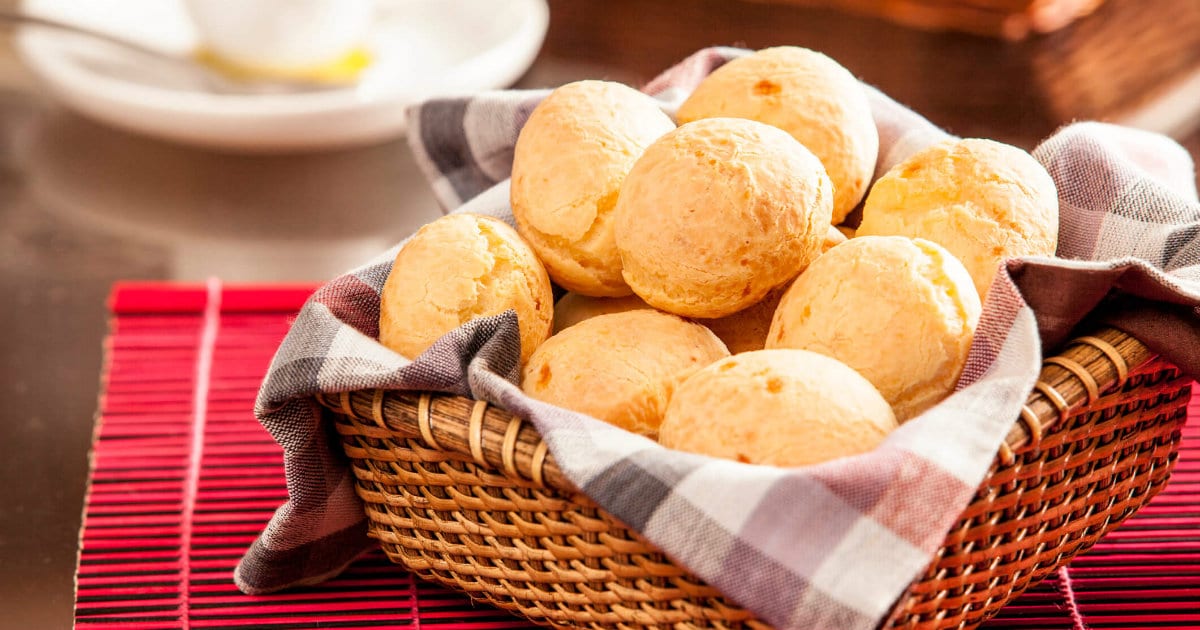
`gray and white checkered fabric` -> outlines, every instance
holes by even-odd
[[[1035,151],[1060,188],[1062,218],[1060,258],[1011,260],[989,294],[964,375],[954,396],[904,425],[871,453],[796,469],[756,466],[675,452],[587,416],[530,399],[516,386],[519,341],[513,313],[474,321],[445,336],[414,362],[378,344],[379,294],[399,245],[320,289],[304,308],[276,355],[257,402],[256,414],[284,449],[289,498],[243,558],[235,577],[243,592],[262,593],[328,578],[368,547],[363,514],[348,468],[313,394],[370,388],[443,391],[488,400],[529,419],[544,436],[565,474],[591,498],[722,592],[779,628],[874,628],[926,564],[974,493],[1038,375],[1043,350],[1059,342],[1085,317],[1102,313],[1127,324],[1144,340],[1195,374],[1200,373],[1200,215],[1190,158],[1178,145],[1159,135],[1089,122],[1066,127]],[[410,143],[445,208],[500,217],[512,223],[507,180],[517,133],[545,91],[510,91],[425,103],[411,111]],[[881,140],[877,174],[947,134],[876,90],[868,88]],[[717,48],[700,51],[644,87],[670,113],[704,76],[743,50]]]

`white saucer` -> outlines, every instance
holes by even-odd
[[[81,48],[92,47],[87,53],[114,56],[113,48],[47,29],[21,29],[16,47],[29,68],[68,106],[91,118],[138,133],[210,148],[246,151],[289,151],[341,147],[376,142],[404,134],[406,106],[426,98],[507,87],[533,63],[546,33],[549,13],[545,0],[384,0],[367,46],[374,60],[357,89],[286,95],[228,95],[193,92],[93,70],[79,61]],[[167,51],[184,54],[195,49],[198,41],[180,0],[24,0],[25,11],[102,30]]]

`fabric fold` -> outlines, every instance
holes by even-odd
[[[450,333],[413,362],[376,342],[379,294],[397,248],[330,282],[308,302],[274,359],[255,406],[258,417],[285,449],[289,497],[237,567],[236,582],[245,592],[267,592],[309,582],[352,560],[369,542],[365,535],[339,535],[360,526],[363,514],[352,493],[348,467],[314,394],[372,388],[442,391],[489,400],[530,420],[542,434],[566,476],[601,506],[635,528],[673,558],[772,625],[782,628],[821,627],[874,628],[925,565],[974,493],[1038,375],[1043,351],[1049,352],[1100,306],[1112,307],[1112,321],[1137,328],[1139,338],[1168,354],[1175,339],[1197,339],[1200,297],[1200,217],[1194,184],[1179,175],[1192,169],[1186,153],[1165,137],[1091,122],[1061,129],[1033,153],[1050,171],[1061,193],[1061,259],[1009,260],[989,294],[967,367],[955,395],[898,429],[875,451],[810,467],[787,469],[747,465],[672,451],[590,417],[529,399],[516,386],[519,343],[512,313],[476,320]],[[516,134],[544,92],[498,92],[425,103],[411,112],[410,144],[445,208],[494,216],[512,223],[506,179]],[[876,176],[914,152],[950,136],[880,92],[867,87],[882,144]],[[702,50],[650,83],[646,89],[669,112],[711,71],[744,50],[720,48]],[[1195,376],[1200,368],[1194,344],[1169,356]]]

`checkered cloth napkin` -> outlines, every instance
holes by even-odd
[[[595,419],[527,398],[517,388],[519,333],[513,312],[475,321],[448,334],[413,362],[377,343],[379,295],[398,247],[328,284],[311,297],[279,350],[257,400],[256,414],[284,448],[289,497],[237,567],[236,582],[246,593],[262,593],[323,579],[337,573],[369,544],[350,472],[314,394],[366,388],[433,390],[486,399],[533,421],[566,475],[591,498],[722,592],[777,627],[871,628],[880,623],[909,583],[920,573],[972,496],[1038,376],[1042,352],[1062,340],[1085,316],[1105,313],[1194,375],[1200,375],[1200,214],[1190,158],[1177,144],[1156,134],[1087,122],[1064,128],[1034,151],[1059,185],[1061,208],[1060,259],[1010,260],[991,289],[958,392],[901,428],[868,454],[797,469],[754,466],[671,451]],[[508,179],[517,132],[545,91],[516,91],[425,103],[410,112],[410,141],[445,207],[511,219]],[[947,134],[884,95],[868,88],[882,143],[876,175]],[[643,88],[671,112],[710,71],[745,50],[718,48],[701,50]]]

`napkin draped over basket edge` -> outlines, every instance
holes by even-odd
[[[1200,377],[1200,213],[1191,158],[1177,143],[1157,134],[1097,123],[1078,123],[1060,130],[1033,151],[1057,183],[1060,199],[1060,259],[1010,259],[991,290],[957,393],[904,426],[871,453],[793,470],[755,466],[671,451],[598,420],[530,399],[517,388],[519,349],[516,321],[511,313],[474,321],[446,335],[414,362],[378,344],[379,295],[399,245],[318,290],[305,306],[276,355],[256,403],[256,415],[283,448],[289,497],[237,566],[235,582],[246,593],[263,593],[329,579],[370,546],[363,512],[346,459],[314,394],[376,388],[435,391],[488,400],[534,423],[566,476],[589,497],[718,590],[776,627],[875,628],[927,562],[976,490],[1038,376],[1042,352],[1065,340],[1082,320],[1100,318],[1130,333],[1191,375]],[[444,207],[498,217],[512,224],[507,182],[517,133],[545,91],[506,91],[423,103],[410,112],[409,141]],[[876,177],[916,151],[950,136],[872,87],[867,89],[881,139]],[[713,47],[698,52],[643,87],[670,113],[711,70],[747,50]]]

